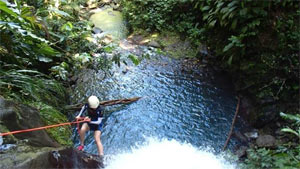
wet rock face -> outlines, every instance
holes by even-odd
[[[98,168],[103,168],[103,160],[97,156],[79,151],[72,148],[59,149],[46,147],[42,148],[36,148],[25,145],[19,145],[6,152],[0,152],[0,168],[3,169],[33,169],[31,168],[38,169],[46,168],[67,169],[82,169],[95,168],[100,169]]]
[[[44,148],[38,147],[40,148],[29,146],[23,143],[20,144],[16,145],[15,145],[9,149],[5,150],[1,149],[0,152],[0,168],[3,169],[9,169],[18,168],[22,169],[31,168],[51,168],[51,167],[48,161],[48,155],[50,151],[55,148],[45,147]]]
[[[50,153],[49,158],[49,164],[50,162],[52,168],[66,169],[73,168],[104,168],[103,161],[103,159],[98,156],[91,154],[86,153],[76,150],[72,148],[68,148],[63,150],[58,151],[54,151]]]
[[[44,125],[39,114],[38,110],[28,106],[20,104],[17,104],[11,101],[4,100],[3,98],[0,98],[0,121],[2,121],[2,123],[8,130],[13,131],[34,128],[44,126]],[[59,147],[60,145],[51,138],[49,136],[46,132],[45,130],[38,130],[40,131],[36,131],[16,134],[14,136],[18,139],[22,140],[24,139],[28,140],[28,144],[35,146],[44,147],[42,146],[49,147]],[[5,140],[5,135],[4,138]]]

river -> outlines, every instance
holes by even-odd
[[[147,168],[165,169],[169,168],[180,169],[208,168],[213,169],[236,168],[236,164],[231,162],[226,158],[227,154],[220,152],[226,140],[234,114],[237,101],[231,85],[227,77],[219,74],[215,74],[214,71],[208,68],[198,69],[190,69],[185,67],[181,60],[177,60],[161,55],[152,54],[150,59],[145,59],[137,66],[130,64],[126,66],[122,64],[121,67],[114,65],[111,71],[111,75],[103,80],[102,71],[97,72],[85,83],[74,88],[73,92],[71,97],[74,103],[81,102],[91,95],[97,95],[102,101],[106,100],[137,97],[142,97],[140,100],[128,105],[105,107],[105,120],[101,138],[104,148],[106,168],[113,169],[136,169]],[[85,151],[92,153],[97,154],[97,150],[92,133],[88,133],[85,141],[86,145]],[[229,144],[229,149],[233,150],[235,145],[241,144],[233,137]],[[240,118],[234,129],[239,130],[243,125],[242,120]],[[75,146],[79,146],[79,138],[75,142]],[[127,70],[124,72],[125,66]]]

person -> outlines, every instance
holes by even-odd
[[[90,130],[93,131],[94,131],[94,137],[97,147],[99,156],[102,157],[103,157],[104,153],[103,152],[103,145],[102,145],[100,137],[101,137],[101,133],[103,126],[103,117],[102,108],[100,107],[100,103],[98,98],[95,96],[90,96],[88,99],[88,103],[84,105],[81,109],[80,113],[76,116],[77,119],[81,117],[83,113],[87,111],[88,112],[88,116],[83,119],[89,122],[84,122],[82,125],[79,133],[80,137],[80,146],[78,146],[78,150],[81,151],[85,150],[84,149],[84,147],[85,133]]]

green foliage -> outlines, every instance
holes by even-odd
[[[52,61],[56,57],[60,57],[59,53],[49,45],[49,41],[39,35],[38,31],[39,32],[43,26],[34,15],[31,7],[21,6],[19,4],[15,6],[9,3],[5,3],[1,1],[0,4],[0,13],[1,11],[0,20],[0,38],[2,39],[0,42],[0,48],[5,49],[4,52],[0,52],[1,61],[21,65],[26,67],[36,65],[41,63],[39,62],[48,62]]]
[[[293,149],[291,149],[287,147],[281,146],[275,150],[265,149],[267,148],[254,149],[250,149],[247,151],[248,157],[245,161],[245,163],[241,165],[241,168],[250,169],[263,168],[270,169],[268,168],[287,169],[295,169],[300,167],[300,146],[297,147]]]
[[[73,67],[65,65],[78,65],[78,59],[73,57],[77,52],[81,56],[88,52],[92,52],[96,50],[95,44],[91,43],[88,39],[91,35],[91,24],[88,20],[80,19],[78,17],[80,8],[78,6],[77,1],[73,1],[70,3],[66,1],[55,1],[51,0],[43,4],[43,1],[36,1],[36,3],[24,1],[16,1],[18,4],[11,4],[7,2],[0,2],[0,38],[4,40],[0,40],[0,53],[1,61],[10,64],[16,64],[27,69],[34,69],[47,74],[51,73],[56,77],[66,80],[67,72],[71,73]],[[35,6],[29,6],[28,4],[31,4]]]
[[[2,65],[0,64],[2,68],[6,68],[10,70],[4,71],[0,69],[0,95],[6,96],[15,100],[22,101],[27,100],[44,102],[54,106],[58,107],[65,103],[61,102],[66,96],[65,90],[61,84],[54,80],[49,79],[47,76],[37,71],[25,69],[21,69],[14,65]]]
[[[169,16],[172,15],[174,6],[177,2],[177,0],[137,0],[131,1],[125,0],[121,0],[121,4],[123,7],[122,11],[125,15],[125,17],[129,18],[129,24],[134,27],[139,27],[147,29],[148,31],[155,30],[160,30],[164,29],[166,24],[171,23],[171,19],[173,19]]]
[[[281,112],[280,115],[285,119],[289,120],[293,122],[293,125],[292,125],[294,129],[289,128],[291,127],[283,128],[281,131],[294,134],[295,135],[299,138],[299,142],[300,140],[300,115],[298,114],[293,115],[289,114],[286,114]]]
[[[135,65],[137,65],[141,62],[140,61],[137,56],[131,54],[128,56]]]

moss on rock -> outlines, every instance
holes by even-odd
[[[191,58],[196,57],[198,49],[194,47],[191,44],[188,40],[182,40],[182,39],[178,33],[170,32],[165,32],[159,33],[155,32],[151,33],[141,30],[137,30],[129,36],[129,40],[130,39],[136,43],[141,45],[145,45],[152,46],[148,44],[150,44],[154,42],[160,45],[164,52],[170,56],[170,57],[178,59],[181,58]]]
[[[39,109],[40,115],[45,125],[51,125],[56,124],[69,122],[66,116],[53,107],[42,103],[32,103],[32,107],[33,106]],[[47,133],[60,144],[63,145],[71,145],[73,144],[70,138],[72,134],[71,129],[69,125],[65,125],[65,126],[56,127],[54,128],[46,129]]]
[[[3,143],[5,144],[9,144],[16,143],[17,141],[17,139],[13,136],[15,135],[8,135],[4,137],[3,138]],[[9,131],[5,125],[3,125],[1,119],[0,121],[0,131],[3,133],[9,132]]]

